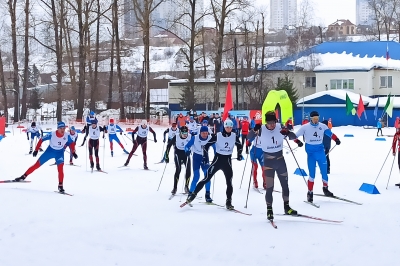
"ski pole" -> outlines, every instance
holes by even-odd
[[[86,159],[85,166],[87,172],[87,165],[88,153],[87,155],[88,152],[87,141],[85,147],[86,153],[86,157],[85,155]]]
[[[164,158],[164,154],[165,142],[164,141],[162,152],[162,154],[161,163]]]
[[[325,155],[328,156],[331,152],[337,145],[336,144],[331,148],[333,149],[330,149],[328,153]]]
[[[302,169],[301,169],[297,160],[289,143],[286,137],[285,138],[285,139],[290,150],[292,154],[299,169],[301,173],[306,186],[308,187],[307,183],[304,176]]]
[[[396,157],[394,155],[393,158],[394,156],[393,160],[390,172],[387,183],[386,189],[387,191],[388,186],[392,171],[394,163]]]
[[[247,163],[247,162],[249,155],[250,154],[247,154],[245,162],[245,165],[243,171],[240,185],[239,189],[241,189],[242,184],[245,171]]]
[[[165,163],[165,165],[161,178],[157,191],[159,191],[160,186],[165,172],[167,165],[167,163]]]
[[[381,168],[378,174],[378,176],[377,176],[375,181],[374,184],[375,186],[375,182],[376,183],[379,176],[383,168],[390,153],[392,149],[392,148],[391,146],[387,155]]]
[[[215,185],[216,173],[213,178],[213,183],[212,194],[212,198],[214,198],[214,191]]]
[[[184,193],[184,186],[186,183],[186,171],[190,155],[191,154],[187,155],[186,161],[185,164],[185,180],[182,185],[182,192],[180,198],[180,203],[182,198],[182,197]],[[180,161],[178,161],[178,158],[177,160],[179,164],[179,167],[181,167],[180,165]],[[175,155],[175,156],[179,157],[176,155]]]
[[[103,169],[105,169],[104,161],[105,157],[105,145],[106,147],[105,143],[106,141],[104,137],[103,139]]]

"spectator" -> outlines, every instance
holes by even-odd
[[[307,117],[306,115],[302,122],[302,125],[307,124],[309,121],[308,115]]]
[[[215,115],[215,117],[213,122],[214,124],[214,132],[215,134],[219,132],[221,132],[222,122],[221,118],[217,112]]]
[[[214,112],[208,120],[208,121],[209,128],[210,126],[213,130],[214,128],[214,122],[215,114]]]
[[[329,118],[328,123],[327,125],[329,129],[333,129],[331,128],[333,127],[331,118]]]
[[[377,127],[378,131],[377,130],[377,135],[378,137],[380,131],[381,135],[382,136],[383,136],[382,129],[382,125],[381,118],[379,118],[377,123]]]
[[[253,129],[255,127],[256,123],[255,121],[256,117],[254,116],[251,121],[250,124],[250,129]]]
[[[179,128],[186,125],[186,117],[184,117],[182,113],[180,113],[176,120],[176,122],[178,126],[178,128]]]

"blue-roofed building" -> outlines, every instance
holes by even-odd
[[[353,91],[360,94],[373,97],[386,95],[390,93],[393,95],[400,95],[400,44],[392,41],[372,42],[327,42],[317,45],[299,53],[282,59],[270,64],[264,66],[258,70],[270,74],[275,83],[279,77],[286,74],[290,75],[292,79],[300,97],[304,97],[320,91],[340,89],[345,89]]]

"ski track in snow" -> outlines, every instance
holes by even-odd
[[[356,127],[334,127],[333,131],[343,142],[331,152],[331,174],[329,178],[329,188],[335,195],[364,203],[360,206],[337,200],[314,196],[314,202],[320,205],[319,209],[304,203],[307,190],[302,177],[293,174],[297,166],[291,154],[284,153],[289,172],[290,206],[302,214],[335,220],[343,220],[339,224],[275,215],[276,231],[266,220],[265,196],[251,189],[247,209],[245,205],[251,165],[248,159],[242,188],[239,189],[245,161],[233,160],[234,174],[233,206],[239,210],[253,215],[247,216],[227,211],[219,207],[198,203],[204,200],[204,190],[199,193],[203,198],[193,201],[193,207],[179,207],[185,200],[185,195],[178,194],[169,201],[175,169],[173,161],[168,164],[159,191],[157,189],[165,164],[154,164],[160,161],[163,147],[162,136],[165,127],[154,126],[159,142],[148,141],[148,167],[158,172],[140,170],[143,166],[141,147],[136,151],[129,164],[129,168],[119,169],[127,157],[119,146],[114,143],[114,157],[110,156],[109,142],[99,150],[101,167],[109,174],[90,173],[86,159],[88,155],[84,147],[77,147],[78,159],[74,161],[82,167],[64,167],[64,189],[74,197],[68,197],[54,193],[58,184],[56,167],[48,167],[53,161],[48,162],[28,177],[31,183],[17,184],[0,184],[1,217],[0,222],[1,265],[178,265],[186,262],[192,265],[397,265],[398,238],[400,234],[400,217],[397,213],[400,191],[394,184],[399,182],[398,166],[395,162],[388,190],[385,189],[393,159],[390,154],[376,184],[382,195],[371,195],[358,190],[362,183],[373,183],[389,151],[392,138],[386,137],[387,141],[374,141],[377,132]],[[10,134],[0,142],[0,157],[1,179],[13,179],[23,174],[38,158],[24,155],[29,151],[29,140],[15,128],[15,135]],[[221,171],[215,175],[215,190],[213,198],[216,204],[225,204],[225,179]],[[308,173],[306,155],[303,147],[296,150],[295,155],[301,167]],[[282,194],[274,193],[274,213],[283,213]],[[314,193],[322,193],[322,180],[317,168]],[[395,133],[393,128],[386,128],[382,131],[387,135]],[[183,169],[177,191],[182,192]],[[275,189],[282,191],[279,182],[275,177]],[[354,134],[354,138],[343,138],[346,133]],[[261,184],[261,173],[258,167],[258,177]],[[132,149],[132,143],[128,143],[127,150]],[[295,142],[290,142],[292,147],[296,147]],[[66,152],[65,161],[70,158]],[[170,159],[174,152],[171,148]],[[100,138],[100,147],[104,140]]]

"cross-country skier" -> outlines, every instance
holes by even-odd
[[[264,174],[266,178],[266,194],[265,198],[267,206],[267,219],[274,220],[272,204],[273,202],[274,177],[276,172],[282,188],[282,196],[284,203],[284,208],[285,214],[296,215],[297,211],[293,210],[289,205],[289,198],[288,175],[286,163],[282,152],[285,135],[288,135],[290,131],[285,128],[282,129],[281,124],[277,123],[276,115],[274,111],[268,111],[265,115],[266,125],[256,124],[252,131],[249,133],[248,137],[250,140],[254,138],[260,138],[262,149],[264,153]],[[299,140],[295,139],[295,141],[300,147],[304,144]],[[258,132],[258,137],[256,136]]]
[[[171,146],[174,145],[174,159],[176,170],[174,176],[174,186],[171,192],[174,196],[176,194],[178,181],[179,181],[179,177],[181,172],[182,164],[184,164],[186,168],[185,178],[185,194],[189,193],[189,189],[188,187],[190,179],[191,172],[190,167],[191,163],[190,158],[190,152],[186,153],[185,148],[186,144],[191,140],[192,136],[188,133],[188,129],[186,126],[182,126],[179,131],[179,134],[175,135],[168,143],[166,150],[164,154],[164,161],[169,164],[169,154]]]
[[[39,140],[33,153],[33,157],[37,156],[39,149],[43,141],[50,141],[49,145],[43,154],[39,158],[36,163],[27,170],[22,176],[15,179],[16,183],[25,180],[27,176],[34,172],[38,168],[49,160],[53,158],[56,160],[58,175],[59,182],[58,189],[60,193],[64,193],[63,183],[64,175],[63,171],[64,161],[64,153],[66,146],[69,146],[73,152],[72,153],[75,159],[79,158],[78,157],[75,151],[75,145],[74,141],[70,138],[69,134],[65,132],[65,122],[58,122],[57,130],[48,134],[44,137]]]
[[[34,139],[35,137],[39,139],[42,137],[43,137],[43,131],[40,127],[36,125],[36,122],[32,122],[30,127],[29,127],[26,132],[28,141],[29,140],[31,140],[30,145],[30,150],[29,154],[32,154],[33,146]],[[30,139],[29,137],[29,132],[31,137]],[[41,148],[40,151],[43,151]]]
[[[171,127],[166,129],[163,134],[163,143],[167,142],[166,141],[166,134],[168,134],[168,141],[167,145],[173,138],[173,137],[179,133],[179,130],[177,126],[177,122],[176,124],[175,122],[171,124]]]
[[[247,149],[251,146],[252,141],[253,142],[253,146],[250,151],[250,157],[252,164],[252,168],[253,184],[255,188],[258,188],[257,174],[258,164],[260,164],[262,174],[263,182],[263,189],[267,189],[266,179],[265,172],[263,169],[264,165],[264,154],[261,143],[261,138],[262,137],[258,136],[258,132],[257,132],[256,136],[251,139],[250,138],[247,142]],[[249,153],[248,149],[245,154],[249,154]]]
[[[88,128],[85,135],[84,140],[81,146],[85,143],[87,137],[89,136],[89,146],[88,144],[89,153],[90,167],[93,171],[94,166],[93,155],[93,148],[96,159],[96,169],[101,172],[101,169],[99,161],[99,143],[100,133],[103,132],[103,140],[105,137],[105,133],[107,133],[106,127],[102,127],[97,125],[97,120],[94,120]]]
[[[120,130],[120,135],[122,135],[123,131],[121,127],[115,124],[114,123],[114,119],[110,118],[110,123],[107,127],[106,125],[106,129],[109,135],[110,148],[111,152],[111,156],[113,157],[113,141],[116,141],[120,146],[123,149],[124,153],[129,154],[129,152],[125,150],[124,146],[119,139],[117,135],[117,130]]]
[[[198,128],[197,123],[194,119],[193,116],[190,116],[189,122],[187,124],[188,129],[190,134],[192,135],[196,135],[198,132]]]
[[[323,189],[324,195],[331,197],[335,195],[328,189],[328,184],[327,165],[326,158],[324,150],[323,139],[324,135],[326,135],[336,142],[336,145],[340,145],[340,141],[336,135],[332,133],[330,129],[324,124],[319,122],[319,115],[317,111],[312,111],[310,114],[311,121],[301,126],[299,130],[295,133],[297,137],[304,135],[305,143],[306,143],[305,148],[307,155],[307,160],[309,173],[308,186],[307,201],[313,203],[313,190],[316,168],[316,163],[318,162],[322,178],[323,184]]]
[[[193,201],[196,197],[199,191],[203,188],[206,183],[210,181],[217,171],[222,170],[225,176],[226,180],[227,187],[226,194],[227,197],[226,202],[226,208],[230,210],[234,209],[234,206],[232,204],[232,197],[233,189],[232,182],[233,174],[231,158],[235,144],[237,148],[237,160],[240,161],[243,159],[242,152],[242,146],[240,142],[239,137],[232,131],[233,127],[233,122],[229,119],[224,120],[224,131],[212,136],[212,137],[207,143],[204,148],[203,155],[203,161],[204,163],[208,161],[208,149],[212,144],[216,143],[216,154],[208,170],[205,178],[198,183],[195,189],[191,195],[187,198],[186,202],[189,203]]]
[[[398,147],[397,150],[398,151],[400,152],[400,131],[400,127],[397,127],[396,130],[396,132],[393,138],[392,145],[393,156],[396,156],[396,143]],[[400,170],[400,154],[399,152],[398,157],[398,166]],[[395,185],[400,187],[400,183],[396,184]]]
[[[74,146],[75,148],[78,138],[78,132],[77,134],[76,130],[74,126],[71,126],[69,132],[69,136],[74,143],[75,143]],[[73,165],[73,151],[70,145],[70,165]]]
[[[153,129],[149,126],[147,125],[147,121],[143,119],[141,125],[136,127],[132,133],[132,139],[134,138],[133,135],[137,133],[136,141],[135,139],[133,142],[133,146],[131,152],[130,152],[128,157],[124,166],[127,166],[129,163],[131,158],[138,147],[140,145],[141,145],[143,154],[144,166],[143,166],[145,170],[148,170],[147,161],[147,138],[149,130],[153,135],[154,141],[156,143],[157,143],[156,134]]]
[[[206,126],[202,126],[199,131],[200,133],[192,138],[187,144],[185,148],[186,153],[190,154],[191,150],[193,150],[193,179],[189,191],[189,196],[195,189],[200,177],[200,167],[204,173],[204,177],[206,177],[208,169],[210,165],[208,160],[203,160],[204,150],[203,152],[204,147],[212,137],[209,133],[209,128]],[[210,181],[205,184],[206,191],[205,196],[206,202],[212,202],[210,195],[211,182]]]

